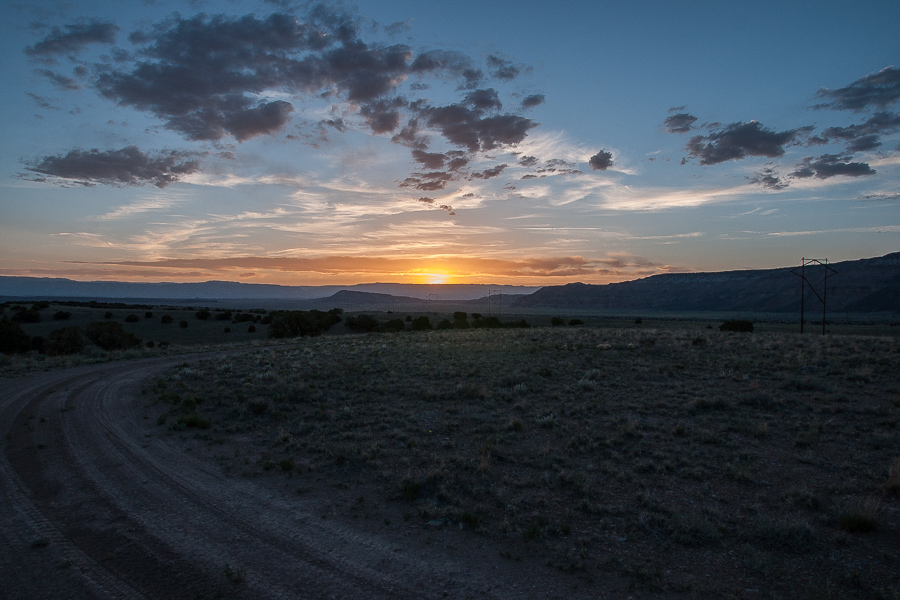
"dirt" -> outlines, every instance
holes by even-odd
[[[222,357],[208,354],[108,363],[0,380],[0,420],[3,436],[0,458],[0,573],[5,597],[16,599],[51,598],[583,598],[621,597],[627,582],[611,573],[602,580],[556,575],[536,559],[498,560],[499,547],[489,538],[472,540],[471,532],[425,524],[393,523],[337,515],[325,509],[342,493],[328,488],[300,495],[293,486],[279,486],[228,476],[214,461],[197,456],[183,440],[158,427],[141,392],[143,383],[181,363]]]

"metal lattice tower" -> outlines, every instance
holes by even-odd
[[[806,291],[808,287],[814,296],[822,303],[822,334],[824,335],[826,331],[827,293],[827,283],[829,277],[838,273],[828,265],[828,259],[808,259],[803,257],[799,267],[792,270],[793,274],[798,275],[801,279],[800,333],[804,332],[806,298]],[[818,281],[813,280],[816,271],[823,273],[821,279]],[[811,266],[820,266],[824,268],[822,272],[817,269],[806,270]],[[819,284],[821,288],[821,295],[817,288]]]

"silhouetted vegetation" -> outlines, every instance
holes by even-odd
[[[719,326],[719,330],[725,332],[729,331],[736,332],[753,332],[754,327],[752,322],[745,320],[727,320]]]
[[[328,330],[331,326],[340,322],[343,311],[339,309],[333,309],[327,312],[315,310],[305,311],[278,311],[271,313],[272,321],[268,333],[268,337],[274,339],[289,338],[301,336],[318,336]]]
[[[80,328],[76,326],[72,326],[54,330],[50,333],[45,346],[45,350],[48,355],[56,355],[73,354],[81,352],[87,344],[87,342]]]
[[[9,319],[4,316],[0,323],[0,352],[7,354],[27,352],[30,348],[30,338],[21,327],[18,323]]]
[[[87,325],[85,333],[88,339],[95,345],[108,351],[113,350],[126,349],[140,344],[141,340],[130,333],[126,332],[120,323],[113,321],[105,322],[92,322]]]

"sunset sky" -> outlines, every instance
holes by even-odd
[[[553,285],[571,282],[604,283],[675,271],[709,271],[790,266],[809,256],[833,261],[880,256],[900,248],[900,2],[584,2],[371,0],[355,4],[227,1],[63,2],[6,2],[0,33],[2,128],[0,159],[0,274],[133,281],[229,281],[307,285],[373,282]]]

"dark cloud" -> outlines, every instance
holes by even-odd
[[[894,193],[882,193],[870,194],[857,197],[858,200],[875,201],[887,201],[900,200],[900,192],[896,192]]]
[[[321,124],[331,127],[340,132],[344,132],[347,128],[346,124],[342,118],[334,118],[320,121]]]
[[[470,178],[479,179],[490,179],[499,176],[508,165],[506,164],[501,164],[485,170],[479,173],[473,173]]]
[[[679,113],[668,116],[664,121],[664,125],[669,133],[685,133],[693,129],[693,124],[697,121],[697,117],[687,113]]]
[[[589,159],[589,164],[593,170],[597,170],[606,171],[613,163],[613,158],[611,152],[604,150],[602,150]]]
[[[809,145],[820,145],[836,140],[846,142],[848,151],[854,152],[871,150],[881,145],[880,135],[896,132],[900,127],[900,115],[890,112],[877,112],[864,122],[844,127],[828,127],[820,134],[809,139]]]
[[[790,175],[797,178],[806,178],[815,177],[819,179],[825,179],[836,176],[846,176],[855,177],[875,174],[876,172],[869,164],[861,162],[851,162],[852,157],[832,154],[825,154],[818,157],[806,157]]]
[[[468,158],[464,156],[456,156],[451,158],[448,164],[448,169],[452,171],[457,171],[465,167],[469,162]],[[451,156],[457,153],[455,151],[451,151],[451,152],[447,154]]]
[[[448,158],[446,154],[440,153],[430,153],[420,150],[412,150],[412,156],[415,161],[421,163],[425,168],[432,169],[439,169],[443,168]]]
[[[56,110],[59,110],[59,107],[54,106],[48,98],[35,94],[28,92],[24,93],[31,98],[40,108]]]
[[[77,52],[87,45],[93,43],[114,43],[119,27],[112,23],[94,19],[84,23],[78,23],[64,26],[63,28],[53,27],[49,35],[32,46],[26,47],[24,51],[26,55],[37,57],[47,57]]]
[[[532,167],[536,165],[539,161],[537,157],[525,155],[519,159],[518,164],[525,167]]]
[[[435,203],[435,199],[428,197],[422,197],[418,198],[418,202],[420,202],[428,204],[433,204]]]
[[[72,180],[83,185],[92,185],[96,184],[137,186],[149,184],[162,188],[179,180],[184,176],[199,171],[199,154],[177,151],[165,151],[153,153],[144,153],[135,146],[130,146],[117,150],[100,151],[96,149],[86,150],[75,149],[64,155],[45,157],[27,166],[27,170],[38,174]]]
[[[452,216],[456,215],[456,214],[453,209],[450,205],[443,204],[438,207],[440,208],[447,211],[450,216]]]
[[[892,67],[887,67],[876,73],[868,75],[857,80],[845,87],[834,90],[823,88],[818,91],[816,96],[827,101],[813,106],[818,109],[825,108],[847,110],[858,112],[872,107],[883,109],[900,100],[900,69]]]
[[[380,134],[393,132],[399,126],[400,120],[400,114],[398,109],[406,105],[404,100],[398,98],[390,100],[381,100],[362,106],[360,112],[373,133]]]
[[[423,191],[436,191],[444,189],[449,181],[455,176],[451,173],[440,171],[433,171],[426,173],[412,173],[412,175],[400,183],[400,187],[411,187]]]
[[[778,132],[766,129],[757,121],[732,123],[717,131],[713,131],[707,136],[698,135],[691,138],[686,146],[689,156],[699,159],[701,165],[712,165],[731,160],[743,159],[747,156],[763,156],[773,158],[783,156],[785,145],[795,142],[803,135],[807,134],[813,128],[805,127]]]
[[[484,73],[479,69],[475,68],[472,59],[468,56],[460,52],[443,50],[431,50],[419,54],[411,63],[409,69],[411,73],[435,73],[448,74],[463,80],[462,87],[471,89],[484,79]]]
[[[51,82],[57,89],[65,91],[73,91],[82,89],[82,85],[78,81],[74,79],[48,69],[36,69],[34,72],[49,79]]]
[[[471,107],[477,111],[500,110],[502,107],[498,93],[493,89],[478,89],[466,94],[463,104]]]
[[[510,61],[496,54],[492,54],[487,57],[487,62],[493,76],[503,81],[510,81],[516,78],[520,73],[520,69]]]
[[[505,145],[514,145],[523,141],[530,129],[538,125],[529,119],[517,115],[507,114],[483,117],[481,111],[457,104],[440,107],[431,107],[422,110],[421,115],[429,125],[440,130],[443,136],[452,144],[466,148],[471,152],[493,150]]]
[[[780,177],[772,165],[768,165],[748,179],[750,183],[757,184],[769,189],[780,190],[788,187],[789,183]]]
[[[525,97],[522,101],[521,105],[523,109],[527,109],[535,107],[540,105],[545,102],[545,96],[542,94],[534,94]]]

